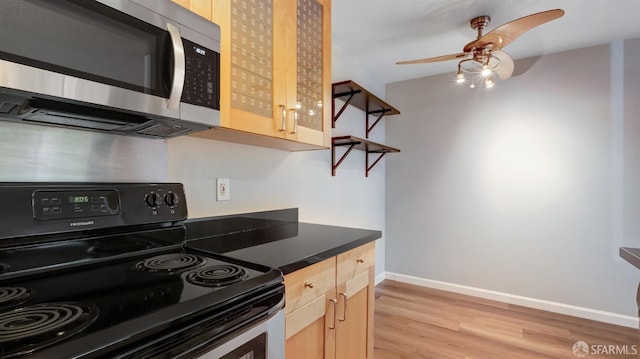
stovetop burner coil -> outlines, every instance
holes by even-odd
[[[227,264],[223,265],[218,265],[208,266],[198,270],[189,273],[186,278],[190,283],[208,287],[220,287],[232,284],[244,280],[249,276],[244,269],[234,265]]]
[[[0,358],[11,358],[27,354],[49,346],[66,339],[80,332],[93,323],[98,316],[98,308],[72,303],[47,303],[10,310],[0,314]]]
[[[161,255],[146,259],[139,262],[134,265],[134,269],[138,271],[152,273],[160,273],[169,274],[178,273],[202,266],[206,262],[205,258],[196,255],[181,253],[173,253],[169,254]]]
[[[30,289],[22,287],[0,287],[0,311],[6,310],[11,308],[16,307],[26,302],[35,296],[35,290]]]

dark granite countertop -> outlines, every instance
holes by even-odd
[[[273,212],[264,212],[272,215],[268,218],[260,217],[230,216],[219,218],[215,217],[186,221],[187,237],[187,246],[241,260],[280,269],[283,273],[287,274],[380,238],[382,231],[296,222],[291,220],[290,212],[283,211],[284,216],[273,216]]]
[[[621,247],[619,251],[619,255],[628,262],[630,263],[639,269],[640,269],[640,248],[622,247]]]

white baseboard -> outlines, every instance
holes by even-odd
[[[638,318],[609,312],[538,299],[526,297],[505,293],[450,283],[394,273],[384,272],[376,277],[376,285],[386,279],[442,290],[508,303],[577,317],[628,327],[635,328],[639,328],[639,322]]]

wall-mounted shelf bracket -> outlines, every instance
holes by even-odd
[[[360,93],[360,90],[351,91],[347,92],[335,93],[335,88],[332,88],[332,92],[333,99],[348,96],[343,105],[337,113],[335,111],[335,101],[332,101],[332,128],[335,128],[335,123],[344,111],[349,105],[353,99],[356,94]]]
[[[366,138],[368,138],[370,132],[375,126],[384,116],[395,115],[400,113],[399,111],[358,84],[350,80],[332,84],[332,127],[335,127],[335,123],[340,116],[344,111],[348,105],[352,105],[365,112],[367,126],[366,133]],[[335,110],[335,99],[345,98],[345,103],[336,114]],[[369,115],[377,115],[377,119],[370,126]]]
[[[366,111],[366,138],[368,138],[371,131],[385,115],[386,114],[392,110],[390,109],[380,109],[382,110],[370,111]],[[377,114],[378,115],[375,121],[370,125],[370,115],[375,115]]]
[[[361,150],[365,152],[365,176],[368,177],[368,174],[371,170],[382,158],[385,154],[393,152],[400,152],[400,150],[395,148],[384,145],[353,136],[341,136],[332,138],[332,176],[335,176],[337,169],[344,160],[353,149]],[[347,147],[346,152],[336,161],[336,147]],[[370,161],[370,155],[378,155],[373,162]]]

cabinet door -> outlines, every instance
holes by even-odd
[[[296,12],[296,33],[289,36],[295,43],[295,62],[289,65],[296,69],[288,74],[287,89],[288,108],[290,112],[291,128],[287,135],[292,140],[329,147],[330,143],[331,70],[331,0],[295,0]]]
[[[221,27],[221,110],[221,126],[247,132],[271,136],[284,137],[285,131],[280,131],[281,122],[276,121],[286,110],[285,75],[275,68],[285,55],[285,47],[286,39],[282,36],[288,20],[276,12],[276,6],[282,6],[277,2],[283,0],[213,0],[213,20]]]
[[[301,358],[310,359],[330,359],[335,358],[336,312],[337,300],[335,299],[336,291],[335,289],[319,297],[298,309],[286,315],[286,332],[285,357],[288,359],[297,359]]]
[[[374,267],[356,276],[338,287],[338,300],[337,319],[336,342],[336,359],[364,358],[373,358],[373,323],[374,279]]]

